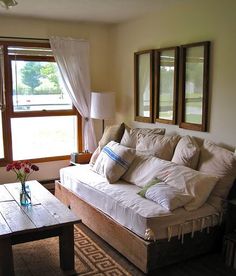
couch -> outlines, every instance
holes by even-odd
[[[82,218],[82,222],[90,228],[144,272],[147,273],[155,268],[182,260],[211,251],[220,245],[225,213],[225,201],[230,193],[231,198],[235,196],[230,190],[236,177],[236,159],[234,153],[220,147],[209,141],[205,140],[200,143],[191,136],[165,135],[165,129],[131,129],[122,124],[106,129],[97,149],[94,153],[89,164],[65,168],[60,170],[60,181],[56,181],[55,195]]]

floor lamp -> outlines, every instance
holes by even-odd
[[[112,92],[92,92],[91,95],[91,118],[96,119],[101,119],[102,121],[102,133],[104,133],[104,126],[105,128],[104,120],[114,118],[115,114],[115,94]]]

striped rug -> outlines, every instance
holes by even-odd
[[[97,244],[80,229],[76,225],[75,230],[75,271],[65,273],[59,269],[59,256],[58,237],[16,245],[13,246],[14,263],[16,276],[51,276],[70,275],[93,276],[132,276],[112,258]]]

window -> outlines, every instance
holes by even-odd
[[[181,116],[180,127],[183,128],[201,131],[207,131],[208,93],[209,71],[209,60],[210,42],[200,42],[198,43],[190,44],[181,46],[181,58],[182,56],[181,65]]]
[[[178,47],[173,47],[171,48],[159,49],[155,51],[155,112],[155,122],[174,124],[176,123],[177,115],[177,98],[178,76]]]
[[[135,72],[135,76],[134,74],[135,80],[135,121],[147,122],[151,123],[153,120],[153,62],[154,58],[153,57],[154,53],[151,49],[146,51],[138,52],[134,54]]]
[[[4,159],[5,163],[14,160],[32,159],[35,161],[44,161],[66,159],[71,152],[81,150],[81,118],[73,106],[69,96],[64,88],[60,77],[59,70],[55,61],[48,43],[42,43],[0,42],[2,44],[1,59],[5,69],[4,78],[6,105],[6,110],[2,112],[2,124],[6,124],[6,128],[2,126],[0,121],[0,159]],[[3,155],[5,150],[6,156]]]

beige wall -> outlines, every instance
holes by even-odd
[[[236,10],[236,0],[227,0],[223,2],[220,0],[196,0],[194,1],[185,1],[170,8],[149,15],[141,19],[115,26],[111,30],[111,40],[114,59],[112,65],[114,75],[113,90],[117,92],[117,117],[117,121],[124,121],[132,125],[141,126],[149,126],[146,124],[142,124],[133,122],[134,118],[133,93],[133,52],[147,49],[174,46],[195,42],[210,40],[212,44],[211,49],[210,92],[210,127],[208,133],[184,131],[176,126],[172,126],[161,124],[156,125],[152,124],[151,127],[159,126],[166,127],[168,133],[172,133],[176,132],[182,134],[188,133],[194,136],[198,136],[210,139],[220,144],[224,144],[230,148],[236,147],[236,77],[235,73],[236,63],[236,18],[235,14]]]
[[[55,36],[61,36],[87,39],[90,44],[90,57],[91,79],[91,87],[93,91],[106,91],[110,90],[110,80],[111,80],[109,68],[109,55],[110,51],[108,26],[103,24],[77,23],[58,21],[42,20],[18,18],[5,17],[1,15],[0,18],[0,36],[17,37],[47,38],[52,35]],[[68,165],[68,161],[58,161],[54,162],[42,163],[38,164],[40,168],[40,172],[31,176],[39,180],[57,178],[59,175],[59,169]],[[4,168],[0,168],[0,183],[11,182],[15,180],[15,175],[11,173],[6,173]],[[95,126],[98,131],[98,136],[100,135],[99,131],[101,128],[100,122],[95,122]]]

